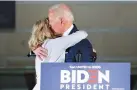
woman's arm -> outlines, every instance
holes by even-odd
[[[76,31],[76,32],[70,35],[61,37],[54,39],[55,42],[54,43],[55,45],[61,47],[63,49],[67,49],[67,48],[72,46],[76,44],[87,37],[88,35],[86,31]],[[56,41],[56,45],[55,43]]]

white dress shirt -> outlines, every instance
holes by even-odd
[[[63,36],[68,36],[72,29],[73,29],[74,25],[72,24],[69,29],[64,32]]]
[[[45,58],[42,60],[40,60],[36,55],[35,63],[36,77],[37,81],[36,79],[36,84],[33,90],[40,90],[40,83],[41,79],[40,81],[41,71],[41,63],[44,62],[46,63],[47,61],[47,63],[52,62],[58,62],[62,63],[61,62],[63,63],[65,60],[65,52],[67,48],[72,46],[79,42],[87,37],[88,34],[84,31],[78,31],[72,34],[67,36],[65,35],[62,37],[61,37],[54,39],[49,39],[45,40],[42,46],[43,47],[47,49],[48,50],[48,54],[47,58]],[[67,31],[66,33],[68,33]],[[72,27],[73,29],[73,26]]]

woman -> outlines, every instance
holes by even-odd
[[[48,52],[48,54],[47,58],[43,58],[43,60],[39,60],[38,56],[36,56],[35,63],[36,76],[37,81],[35,86],[33,90],[40,90],[40,85],[41,63],[44,62],[64,62],[65,58],[65,51],[67,48],[72,46],[79,42],[83,39],[84,39],[89,35],[84,31],[78,31],[72,34],[67,36],[59,37],[55,36],[52,29],[49,27],[48,20],[46,19],[43,20],[40,20],[38,21],[34,24],[32,34],[29,41],[29,47],[32,51],[33,50],[38,47],[36,46],[42,45],[42,47],[47,48]]]

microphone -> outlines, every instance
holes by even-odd
[[[78,51],[75,58],[76,58],[76,62],[80,62],[82,58],[82,54],[80,50],[78,50]]]

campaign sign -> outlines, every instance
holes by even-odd
[[[42,63],[41,76],[41,90],[130,90],[130,63]]]

